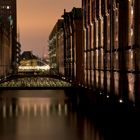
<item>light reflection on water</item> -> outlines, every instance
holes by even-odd
[[[22,116],[35,117],[40,116],[42,117],[52,115],[59,115],[57,116],[63,115],[67,115],[68,111],[68,107],[66,103],[59,102],[52,104],[51,99],[46,98],[19,98],[18,100],[14,99],[14,98],[8,101],[7,99],[3,99],[1,98],[2,101],[1,106],[1,113],[3,117],[3,118],[15,116],[19,117]]]
[[[64,91],[51,90],[45,91],[46,90],[36,91],[33,90],[27,91],[22,90],[20,91],[4,91],[0,93],[0,140],[56,140],[103,140],[103,136],[101,134],[91,121],[85,117],[79,115],[71,109],[71,105],[68,99],[65,95]]]

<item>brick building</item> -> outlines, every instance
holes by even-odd
[[[16,0],[0,0],[0,17],[5,25],[9,24],[9,22],[8,22],[9,20],[12,27],[12,63],[13,71],[14,73],[18,64],[19,59],[18,59],[20,52],[20,47],[21,47],[19,42],[17,42],[17,9],[16,9],[17,7]]]
[[[80,8],[73,8],[71,12],[66,12],[64,9],[64,16],[63,14],[64,22],[64,38],[65,42],[64,47],[65,47],[64,52],[64,58],[65,74],[66,78],[75,82],[78,84],[83,84],[83,74],[84,70],[83,63],[83,47],[82,42],[83,22],[82,9]]]
[[[49,37],[49,50],[50,62],[50,66],[52,70],[55,74],[60,74],[58,75],[64,76],[69,80],[74,82],[78,84],[83,84],[84,65],[83,60],[83,47],[82,42],[83,34],[82,36],[83,30],[83,22],[82,9],[80,8],[73,8],[72,11],[68,12],[67,13],[64,9],[64,14],[62,15],[63,19],[58,20],[53,29]]]
[[[4,77],[11,73],[12,67],[11,65],[12,61],[12,53],[11,55],[12,49],[12,27],[11,27],[9,22],[9,25],[6,25],[2,23],[4,22],[0,21],[0,77]]]
[[[116,95],[114,96],[122,101],[135,103],[135,101],[140,99],[139,91],[140,92],[139,85],[139,63],[140,65],[139,59],[140,37],[139,39],[140,27],[140,4],[139,0],[103,0],[105,1],[99,0],[82,0],[83,16],[84,21],[83,30],[84,36],[83,40],[84,48],[84,85],[87,87],[92,88],[99,92],[103,92],[107,97]]]

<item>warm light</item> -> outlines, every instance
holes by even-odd
[[[123,100],[121,99],[120,98],[119,103],[123,103]]]
[[[133,36],[133,29],[131,29],[131,36]]]
[[[44,65],[46,66],[19,66],[18,69],[19,71],[30,70],[49,70],[50,68],[50,66],[48,65]]]
[[[65,115],[69,114],[68,113],[68,107],[66,103],[64,107],[65,109]]]
[[[109,98],[109,95],[107,95],[107,98]]]
[[[134,56],[133,55],[133,51],[130,51],[131,54],[130,54],[132,61]]]
[[[63,77],[61,78],[65,80],[67,78]]]
[[[131,9],[131,15],[135,14],[134,13],[133,9]]]
[[[102,95],[102,92],[100,92],[100,95]]]
[[[6,118],[6,105],[3,105],[2,109],[3,111],[3,118]]]
[[[6,9],[10,9],[10,6],[7,6]]]
[[[116,36],[115,41],[118,41],[118,37],[117,38]]]

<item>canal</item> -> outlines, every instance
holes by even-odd
[[[112,113],[107,114],[107,112],[97,114],[91,113],[86,113],[86,111],[82,111],[82,109],[79,104],[79,98],[72,100],[67,91],[61,90],[5,90],[0,92],[0,140],[120,140],[124,140],[129,137],[131,140],[135,140],[135,137],[140,138],[137,132],[136,126],[137,128],[139,121],[135,122],[137,117],[131,116],[133,114],[125,114],[125,116],[120,116],[123,114],[110,114]],[[90,109],[92,113],[92,109],[88,108],[88,112]],[[78,94],[73,92],[72,92],[72,94]]]

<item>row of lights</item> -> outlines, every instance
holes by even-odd
[[[8,6],[1,6],[0,8],[3,9],[7,9],[8,10],[12,7]]]
[[[82,85],[84,84],[79,83],[78,86],[86,89],[89,87]],[[125,103],[124,102],[122,98],[121,98],[117,101],[121,104]],[[111,97],[107,94],[106,97],[108,99]],[[100,95],[103,95],[103,92],[99,92]],[[67,78],[63,77],[61,78],[64,80]],[[72,80],[69,81],[72,82]],[[132,105],[135,106],[135,104]]]

